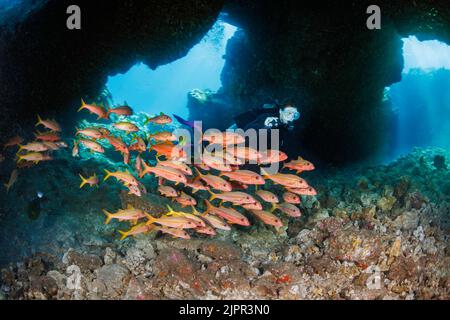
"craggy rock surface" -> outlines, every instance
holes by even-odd
[[[76,249],[64,247],[62,253],[36,253],[18,262],[3,266],[0,277],[0,297],[4,299],[450,299],[449,269],[450,257],[448,247],[450,203],[450,170],[435,167],[433,160],[436,154],[450,160],[450,155],[441,149],[417,149],[411,154],[388,165],[316,174],[308,177],[319,189],[318,197],[304,197],[301,207],[304,216],[300,219],[286,220],[288,228],[277,233],[273,228],[257,223],[251,227],[219,233],[214,239],[199,236],[187,241],[153,234],[143,235],[120,242],[110,226],[97,226],[102,235],[96,238],[93,229],[89,243],[86,239]],[[135,205],[156,210],[165,203],[154,196],[140,199],[122,194],[121,198],[123,205],[132,201]],[[85,216],[78,223],[93,224],[104,218]],[[82,233],[76,237],[88,236]]]

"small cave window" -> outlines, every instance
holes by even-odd
[[[438,147],[450,150],[450,46],[437,40],[429,41],[419,41],[414,35],[403,39],[403,47],[404,67],[401,81],[385,89],[385,99],[389,101],[395,114],[393,125],[392,157],[396,157],[409,152],[415,147]]]
[[[142,63],[138,63],[125,73],[116,75],[109,78],[106,86],[111,94],[114,104],[123,104],[124,102],[133,107],[136,112],[145,112],[151,114],[155,114],[162,111],[167,114],[175,113],[184,118],[188,116],[187,101],[187,93],[194,89],[217,91],[221,86],[220,76],[225,62],[224,57],[227,42],[234,34],[237,29],[236,27],[223,21],[219,18],[202,40],[189,51],[187,55],[171,63],[160,66],[154,70]]]

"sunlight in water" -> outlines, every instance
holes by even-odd
[[[429,71],[442,68],[446,69],[450,69],[450,46],[442,42],[436,40],[426,41],[419,41],[415,36],[411,36],[403,39],[404,68],[402,73],[407,73],[412,69],[419,69]]]
[[[138,112],[142,111],[153,114],[163,111],[168,114],[176,113],[183,117],[187,117],[188,113],[186,106],[188,92],[194,88],[217,90],[221,87],[220,75],[225,62],[224,57],[227,42],[234,34],[237,28],[219,20],[199,43],[191,49],[186,56],[169,64],[160,66],[156,70],[152,70],[144,64],[140,63],[131,68],[127,73],[114,76],[109,78],[107,86],[112,94],[115,104],[120,104],[126,102]]]

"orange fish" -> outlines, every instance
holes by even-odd
[[[167,157],[169,159],[176,159],[183,160],[187,157],[186,153],[183,149],[183,148],[177,145],[176,145],[169,141],[165,141],[167,142],[164,142],[152,145],[149,142],[149,151],[154,150],[159,155],[163,155]]]
[[[192,197],[181,191],[180,196],[174,199],[176,201],[182,205],[182,207],[190,206],[192,205],[196,205],[197,203],[197,201]]]
[[[105,176],[104,181],[105,181],[110,177],[114,177],[118,180],[130,185],[138,186],[138,182],[136,178],[129,172],[125,171],[121,171],[111,172],[106,169],[104,169],[104,170],[107,175]]]
[[[10,188],[14,185],[17,180],[18,176],[18,169],[14,169],[11,174],[8,183],[5,183],[4,185],[6,188],[7,193],[8,193]]]
[[[207,212],[215,215],[225,219],[227,221],[232,224],[236,224],[244,226],[249,226],[250,224],[247,218],[239,212],[236,210],[232,208],[227,208],[222,206],[218,207],[213,206],[209,201],[205,199],[205,202],[207,206]]]
[[[149,214],[144,211],[140,209],[137,209],[130,205],[128,205],[126,209],[121,209],[119,210],[115,213],[111,213],[107,211],[104,209],[102,210],[107,217],[105,224],[107,224],[113,219],[117,219],[120,221],[135,221],[135,222],[139,219],[147,217],[148,218],[152,218]]]
[[[232,187],[233,190],[244,190],[248,189],[248,186],[240,182],[234,181],[230,181],[230,183]]]
[[[151,118],[147,116],[147,119],[144,124],[145,125],[149,123],[160,124],[168,124],[172,122],[172,118],[166,115],[162,112],[161,111],[160,115],[153,117],[151,117]]]
[[[215,230],[211,227],[206,225],[207,226],[202,227],[198,227],[193,230],[196,232],[202,234],[210,235],[212,236],[216,235],[216,234]]]
[[[37,152],[29,152],[31,153],[22,154],[24,155],[17,154],[18,158],[17,163],[21,162],[23,160],[34,162],[35,164],[41,161],[45,161],[52,160],[54,159],[50,156],[49,155]]]
[[[65,144],[60,144],[64,142],[61,142],[57,143],[48,141],[43,141],[45,142],[41,142],[47,147],[47,150],[52,151],[58,150],[62,147],[68,146]]]
[[[266,202],[273,203],[278,203],[279,201],[278,197],[276,195],[269,191],[263,190],[260,190],[256,191],[256,193],[257,197],[258,196]]]
[[[130,122],[126,122],[122,121],[124,122],[118,122],[113,124],[113,128],[114,127],[119,130],[125,131],[126,133],[133,132],[138,132],[139,130],[139,128],[134,124]]]
[[[235,170],[237,171],[221,173],[220,176],[225,176],[233,180],[249,185],[261,185],[265,184],[265,181],[263,177],[256,173],[252,171],[248,170]]]
[[[217,216],[209,214],[208,210],[201,214],[194,208],[196,207],[192,207],[193,211],[193,214],[200,216],[214,228],[227,231],[231,230],[231,227],[221,218]]]
[[[54,120],[48,120],[50,119],[45,120],[41,119],[42,118],[38,115],[37,114],[38,121],[35,126],[42,125],[47,128],[55,132],[60,132],[61,130],[61,128],[59,124]]]
[[[99,130],[98,131],[102,133],[103,138],[105,138],[107,136],[111,135],[111,132],[106,128],[101,127],[97,129]]]
[[[208,185],[213,188],[217,190],[226,191],[231,191],[232,189],[231,184],[227,181],[220,177],[209,174],[205,175],[201,174],[199,170],[195,169],[197,173],[201,180],[202,180]]]
[[[278,209],[286,214],[291,217],[299,217],[301,216],[301,212],[299,208],[294,205],[290,203],[284,202],[285,203],[276,204],[272,204],[272,208],[271,211],[276,211],[274,210]]]
[[[110,120],[109,119],[109,117],[105,108],[104,107],[92,104],[86,104],[82,98],[81,101],[82,105],[81,106],[78,110],[78,112],[84,109],[87,109],[91,114],[95,114],[98,116],[97,120],[102,119]]]
[[[23,145],[19,144],[19,151],[24,150],[37,152],[41,152],[49,150],[49,147],[42,142],[32,142],[25,145]]]
[[[312,187],[309,186],[305,188],[288,188],[287,190],[290,192],[294,193],[298,195],[306,195],[313,196],[317,195],[317,191]]]
[[[126,144],[119,138],[112,136],[109,135],[107,136],[104,135],[104,138],[108,140],[109,143],[113,146],[115,150],[120,152],[123,153],[129,153],[129,150]]]
[[[9,147],[15,146],[20,144],[25,140],[21,137],[19,136],[13,136],[15,137],[10,138],[3,146],[4,149],[8,147]]]
[[[192,220],[185,217],[179,216],[163,216],[160,218],[155,218],[149,215],[148,219],[147,224],[154,224],[154,223],[167,227],[181,229],[185,229],[196,228],[197,224],[193,221]]]
[[[230,132],[229,131],[225,132],[214,132],[203,134],[202,139],[203,141],[207,141],[213,144],[230,145],[240,144],[245,142],[245,138],[244,136],[234,132]]]
[[[132,227],[130,230],[126,231],[118,230],[118,231],[121,235],[120,242],[129,236],[134,236],[138,234],[147,233],[155,228],[156,227],[152,225],[148,225],[146,224],[148,223],[144,222]]]
[[[178,195],[177,191],[172,187],[168,186],[160,185],[159,187],[158,185],[158,190],[163,196],[170,197],[177,197]]]
[[[36,139],[39,140],[44,141],[48,141],[55,142],[61,140],[60,136],[55,132],[46,132],[42,133],[38,131],[35,134]]]
[[[178,170],[182,172],[187,175],[192,175],[192,170],[189,166],[182,162],[177,160],[170,159],[165,161],[162,161],[158,158],[160,157],[156,157],[158,164],[162,165],[160,166],[170,167]]]
[[[185,231],[180,229],[167,227],[159,226],[161,227],[156,227],[155,230],[158,230],[166,234],[170,234],[174,238],[190,239],[190,238],[189,234]]]
[[[252,213],[259,219],[264,223],[276,227],[282,227],[283,225],[281,220],[276,216],[269,212],[262,210],[250,210],[251,214]]]
[[[217,194],[214,193],[210,190],[208,190],[211,194],[210,202],[214,199],[220,199],[224,202],[230,202],[237,205],[255,203],[256,201],[252,196],[246,193],[238,191],[224,192]]]
[[[80,143],[89,150],[101,153],[104,153],[105,151],[103,147],[98,143],[94,141],[87,139],[79,139],[79,143]]]
[[[149,134],[148,137],[148,139],[153,139],[157,141],[163,141],[161,142],[167,141],[171,141],[173,142],[178,140],[177,136],[172,133],[173,132],[165,131],[161,131],[163,132],[158,132],[153,134]]]
[[[245,160],[258,162],[261,157],[261,155],[258,151],[254,149],[249,147],[237,146],[232,146],[231,148],[227,148],[227,152],[234,157]]]
[[[142,162],[143,165],[143,169],[140,174],[141,179],[146,174],[154,173],[157,177],[161,177],[167,180],[169,180],[178,183],[186,183],[187,180],[185,175],[180,171],[176,169],[169,167],[165,167],[158,164],[157,165],[153,167],[149,166],[143,161]]]
[[[135,161],[135,170],[138,172],[139,176],[142,170],[142,159],[140,155],[140,154],[136,156]]]
[[[292,169],[297,171],[297,173],[300,173],[304,171],[310,171],[315,169],[314,165],[310,162],[300,157],[299,156],[297,160],[292,160],[289,162],[284,164],[283,167],[284,168]]]
[[[261,169],[261,173],[266,177],[279,184],[289,188],[304,188],[308,187],[308,186],[305,180],[295,175],[278,173],[270,175],[262,168]]]
[[[270,150],[270,149],[264,152],[261,152],[261,158],[259,159],[259,163],[262,164],[275,163],[283,161],[287,159],[288,158],[287,154],[279,150]]]
[[[247,210],[262,210],[263,208],[262,204],[258,201],[257,201],[254,203],[246,204],[242,205],[243,208]]]
[[[89,184],[91,187],[95,185],[96,186],[98,186],[99,180],[95,173],[94,175],[88,178],[84,178],[80,173],[79,175],[82,181],[79,188],[82,188],[85,184]]]
[[[219,171],[223,171],[227,172],[232,171],[231,166],[225,163],[225,160],[221,157],[216,157],[211,154],[212,153],[204,152],[202,155],[202,162],[208,166],[209,167]]]
[[[110,114],[113,114],[125,116],[129,116],[133,114],[133,111],[131,107],[127,106],[121,106],[113,108],[112,108],[107,111],[106,115],[109,119],[110,118]]]
[[[288,203],[295,204],[300,204],[301,202],[300,197],[297,195],[291,192],[287,192],[283,193],[283,200]]]
[[[200,169],[205,171],[209,171],[211,168],[205,164],[203,163],[194,163],[194,166]]]
[[[131,151],[137,151],[140,153],[145,152],[147,148],[145,141],[142,138],[138,136],[135,137],[136,141],[134,144],[130,145],[130,146],[128,149]]]
[[[185,182],[185,186],[189,187],[193,190],[192,193],[194,193],[200,190],[209,190],[209,187],[204,185],[199,179],[195,178],[193,179],[188,179],[186,183]]]
[[[181,211],[174,211],[168,204],[167,207],[169,211],[169,212],[165,214],[168,216],[174,216],[183,217],[187,218],[191,220],[195,223],[197,227],[205,227],[206,225],[204,221],[199,216],[192,213],[188,213]],[[192,208],[194,208],[193,205]]]
[[[81,134],[90,138],[97,139],[98,139],[102,138],[103,134],[97,129],[93,128],[88,128],[80,129],[76,128],[76,132],[75,135],[77,135]]]

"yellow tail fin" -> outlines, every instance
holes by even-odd
[[[206,190],[211,194],[211,196],[209,200],[210,201],[214,200],[215,199],[217,195],[213,193],[210,189]]]
[[[103,212],[107,217],[105,221],[105,224],[109,224],[109,223],[113,217],[112,213],[109,212],[104,209],[102,210]]]
[[[86,107],[86,105],[85,101],[81,98],[81,106],[78,110],[77,112],[81,111],[84,107],[85,105]]]
[[[79,175],[82,181],[79,187],[80,188],[81,188],[87,183],[89,182],[80,174]]]
[[[17,150],[20,151],[22,150],[24,146],[20,144],[18,144],[19,149]]]
[[[128,232],[122,231],[123,230],[118,230],[118,231],[121,235],[120,241],[122,241],[126,238],[128,237]]]
[[[37,115],[38,121],[35,125],[36,126],[37,126],[42,123],[42,120],[39,114]]]
[[[106,169],[104,169],[105,173],[107,174],[104,179],[103,181],[106,181],[112,174],[112,172],[111,172]]]
[[[272,203],[271,206],[270,212],[272,212],[276,210],[277,208],[277,207],[276,203]]]

